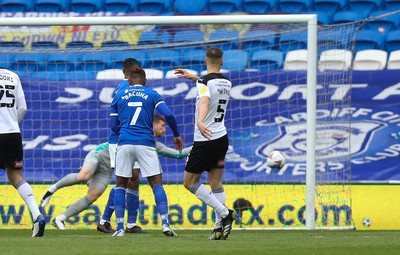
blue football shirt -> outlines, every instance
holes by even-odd
[[[127,79],[125,80],[124,80],[120,83],[118,85],[115,89],[113,93],[113,97],[119,92],[117,91],[122,91],[130,87],[130,85]],[[114,131],[110,130],[109,136],[108,139],[108,143],[113,144],[117,144],[118,142],[118,136]]]

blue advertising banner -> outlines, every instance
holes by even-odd
[[[306,72],[279,72],[266,75],[246,72],[229,73],[229,78],[234,82],[226,117],[230,146],[226,160],[225,183],[269,183],[273,182],[288,183],[305,181],[305,158],[306,104],[305,95],[301,89],[306,83]],[[386,70],[382,71],[352,71],[352,86],[345,83],[324,85],[324,100],[328,102],[327,107],[319,105],[317,113],[317,119],[333,120],[329,128],[324,129],[325,139],[335,139],[335,145],[328,148],[317,146],[318,163],[317,172],[325,173],[318,177],[318,181],[337,182],[343,179],[355,182],[385,182],[400,180],[400,167],[398,166],[400,151],[400,71]],[[60,82],[29,79],[23,82],[24,88],[29,110],[21,126],[24,142],[24,177],[32,183],[52,183],[69,173],[78,171],[87,152],[96,145],[107,140],[108,132],[108,108],[112,98],[112,92],[119,81],[64,81]],[[186,146],[192,145],[196,89],[193,82],[182,79],[165,79],[163,80],[149,80],[147,85],[160,93],[175,114]],[[185,160],[171,159],[160,157],[164,172],[162,177],[166,183],[182,183]],[[271,149],[282,150],[287,157],[287,165],[278,171],[269,169],[266,165],[266,156]],[[166,136],[159,140],[172,147],[172,132],[168,130]],[[351,125],[342,121],[334,121],[334,116],[347,116],[351,121]],[[5,182],[7,178],[4,171],[0,171],[0,181]],[[351,142],[341,136],[344,132],[350,132]],[[339,102],[349,101],[351,96],[351,107],[347,108]],[[351,163],[341,162],[350,153]]]

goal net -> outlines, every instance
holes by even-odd
[[[175,114],[186,147],[192,145],[193,137],[196,90],[194,82],[176,77],[170,71],[178,67],[189,69],[201,76],[205,70],[204,60],[206,48],[214,46],[224,50],[223,72],[233,83],[231,98],[226,115],[226,122],[230,143],[223,180],[227,198],[227,206],[240,212],[233,228],[259,228],[263,229],[333,227],[352,228],[350,180],[350,138],[353,134],[350,124],[351,104],[351,74],[350,70],[352,49],[357,24],[319,27],[315,38],[315,15],[277,15],[267,16],[228,15],[221,16],[163,17],[33,18],[1,19],[0,65],[19,73],[28,103],[28,112],[21,126],[24,143],[24,177],[32,186],[38,202],[49,186],[67,174],[78,171],[86,154],[96,145],[108,141],[108,110],[114,89],[123,79],[121,68],[124,60],[130,57],[136,58],[146,70],[148,81],[147,86],[158,91]],[[168,197],[171,222],[174,228],[212,228],[214,212],[182,187],[185,160],[160,157],[163,170],[163,181]],[[4,171],[1,171],[0,213],[2,222],[0,228],[29,228],[32,222],[27,208],[14,188],[9,185]],[[49,221],[87,193],[86,184],[63,188],[56,192],[47,207],[41,209]],[[151,190],[142,177],[140,189],[140,210],[137,223],[144,228],[159,228],[160,224]],[[99,200],[78,216],[67,219],[66,228],[95,228],[106,203],[108,195],[108,189]],[[267,166],[267,155],[274,150],[282,151],[287,159],[282,169],[272,169]],[[169,129],[159,141],[172,147],[172,133]],[[208,183],[205,174],[201,181]]]

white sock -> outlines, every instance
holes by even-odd
[[[99,225],[104,225],[107,221],[103,219],[101,219],[99,223],[101,224]]]
[[[211,207],[215,209],[216,214],[220,215],[220,217],[226,217],[229,213],[228,209],[223,205],[209,189],[204,185],[200,183],[196,183],[195,186],[196,186],[195,195],[202,201]]]
[[[33,194],[33,190],[32,190],[30,185],[25,181],[23,181],[18,184],[17,185],[17,189],[22,199],[24,200],[28,207],[32,215],[33,219],[34,222],[40,214],[41,215]]]
[[[127,223],[127,228],[132,228],[137,225],[135,224],[137,223]]]
[[[213,193],[216,198],[217,198],[224,206],[226,202],[226,193],[225,193],[223,188],[222,187],[216,190],[213,190]],[[222,226],[221,222],[222,218],[220,215],[216,214],[215,215],[215,224],[214,228],[218,228]]]
[[[63,214],[61,214],[55,218],[57,219],[55,220],[60,221],[64,221],[68,218]]]

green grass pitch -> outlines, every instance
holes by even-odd
[[[60,231],[48,226],[44,238],[30,238],[30,230],[0,230],[0,255],[16,255],[27,254],[32,255],[63,254],[67,255],[80,254],[84,255],[95,254],[140,254],[147,255],[154,254],[169,255],[186,254],[193,255],[220,254],[245,255],[268,254],[292,255],[331,254],[360,254],[364,255],[373,254],[400,254],[400,231],[345,231],[317,230],[313,231],[299,230],[270,231],[264,230],[233,230],[228,240],[207,241],[210,231],[198,230],[177,230],[178,237],[164,237],[160,230],[150,230],[143,234],[127,234],[123,237],[116,238],[108,234],[100,233],[94,230],[72,230]]]

